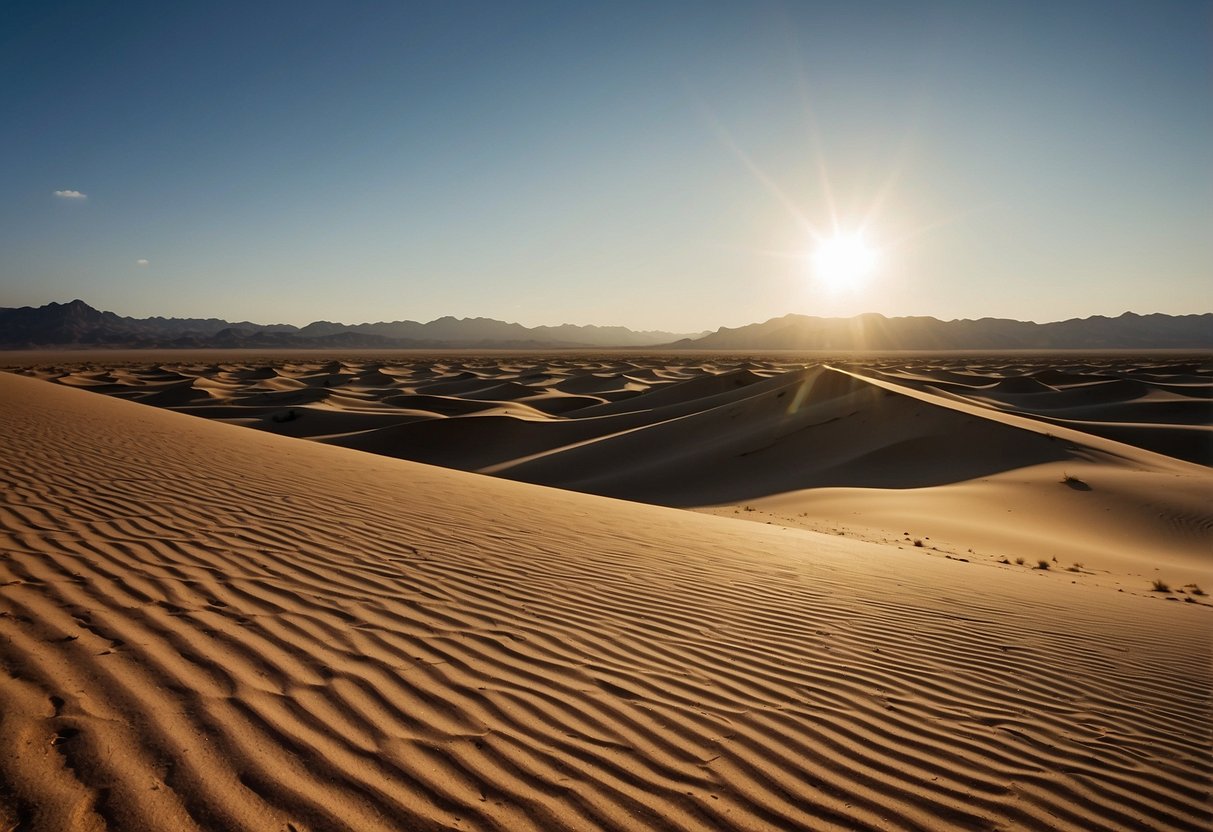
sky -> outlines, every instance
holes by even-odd
[[[620,2],[72,2],[4,0],[0,19],[0,307],[77,299],[124,315],[202,317],[293,324],[484,316],[534,325],[568,322],[687,332],[742,325],[786,314],[993,317],[1048,321],[1099,314],[1213,312],[1213,3],[1199,2]],[[857,240],[872,268],[853,279],[828,280],[814,254],[838,237]]]

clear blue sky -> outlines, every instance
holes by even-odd
[[[0,3],[0,307],[80,299],[123,315],[205,316],[293,323],[485,315],[529,324],[594,323],[685,331],[743,324],[787,313],[994,316],[1042,321],[1126,311],[1179,313],[1213,311],[1213,4],[1197,2],[716,3],[312,2],[38,2]],[[829,235],[834,214],[844,232],[862,226],[879,264],[863,288],[828,291],[815,281],[808,260],[816,231]]]

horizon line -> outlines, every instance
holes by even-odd
[[[370,320],[353,323],[318,318],[303,324],[295,324],[282,321],[265,323],[249,319],[235,320],[224,317],[188,315],[170,315],[156,314],[141,318],[103,309],[78,297],[66,302],[48,301],[40,306],[4,307],[0,309],[40,309],[52,306],[69,306],[79,303],[97,311],[135,320],[148,320],[157,318],[165,320],[213,320],[233,324],[246,323],[262,327],[290,327],[301,329],[314,324],[325,323],[347,327],[356,327],[380,324],[412,323],[424,326],[448,319],[459,322],[470,321],[489,321],[529,329],[555,329],[566,327],[612,329],[624,329],[634,333],[653,332],[683,336],[739,329],[791,317],[807,318],[824,321],[852,321],[865,318],[876,318],[884,320],[927,319],[942,323],[977,322],[991,320],[1033,324],[1038,326],[1101,318],[1111,320],[1127,317],[1163,316],[1171,318],[1210,315],[1213,311],[1176,313],[1125,311],[1115,315],[1097,313],[1045,321],[994,316],[942,318],[934,315],[889,315],[879,312],[864,312],[849,316],[826,316],[794,312],[732,326],[720,325],[682,332],[661,328],[636,328],[622,324],[572,323],[526,325],[516,321],[479,315],[460,317],[453,314],[442,315],[427,321],[409,318]]]

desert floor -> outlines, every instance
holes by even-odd
[[[0,378],[0,546],[0,829],[1116,829],[1207,829],[1213,821],[1213,556],[1213,367],[1201,357],[1031,355],[838,357],[605,354],[267,356],[6,353]]]

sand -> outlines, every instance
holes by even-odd
[[[942,555],[1063,569],[1131,592],[1149,587],[1155,578],[1174,585],[1213,583],[1213,365],[1203,356],[1149,354],[836,357],[618,354],[415,354],[328,356],[302,354],[256,357],[214,351],[190,355],[93,354],[91,366],[69,353],[28,360],[23,372],[66,385],[293,437],[560,488],[910,546],[916,541]]]
[[[0,829],[1201,829],[1210,826],[1213,605],[1192,585],[1209,580],[1211,470],[1182,443],[1160,454],[1155,426],[1206,428],[1186,402],[1208,408],[1208,367],[1123,359],[1082,367],[967,362],[964,366],[800,364],[718,358],[451,358],[35,366],[28,371],[58,384],[0,373],[0,447],[5,461],[0,521]],[[1008,556],[1050,548],[1064,555],[1046,571]],[[1115,426],[1120,438],[1080,428],[1094,420]],[[1071,573],[1071,551],[1092,560]],[[1150,591],[1155,576],[1173,591]]]

